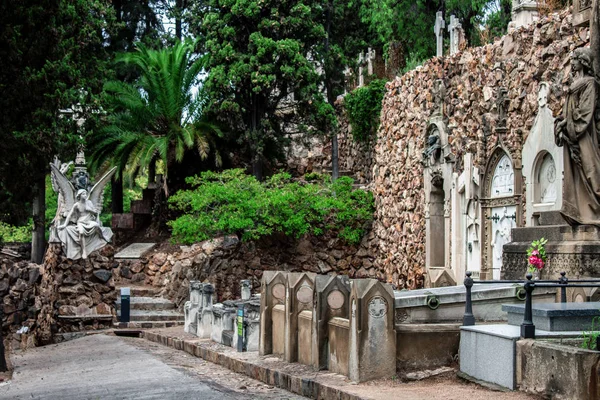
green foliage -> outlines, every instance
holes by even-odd
[[[319,87],[320,76],[308,54],[325,39],[325,32],[321,24],[313,20],[313,16],[322,8],[322,2],[315,0],[282,1],[278,0],[208,0],[192,2],[189,15],[195,16],[189,23],[190,32],[199,34],[203,39],[207,60],[206,66],[208,74],[205,84],[210,100],[210,109],[221,120],[225,121],[246,154],[251,157],[255,176],[262,178],[262,165],[266,160],[284,157],[283,148],[289,139],[284,126],[323,131],[336,120],[333,107],[325,102]]]
[[[316,172],[309,172],[311,173],[307,173],[304,175],[304,179],[308,182],[313,182],[315,181],[320,182],[324,182],[329,178],[328,175],[323,174]]]
[[[586,331],[582,333],[583,341],[581,345],[581,348],[592,350],[600,350],[599,345],[598,339],[600,336],[600,317],[594,317],[592,321],[592,326],[590,327],[590,331]]]
[[[365,233],[365,224],[372,220],[374,206],[372,193],[360,190],[353,190],[352,179],[345,177],[340,178],[334,183],[301,183],[293,181],[288,173],[279,173],[261,183],[252,176],[247,176],[241,169],[232,169],[221,173],[205,172],[198,176],[188,178],[188,183],[194,186],[193,190],[180,191],[169,199],[172,208],[184,214],[168,224],[172,227],[174,240],[183,243],[195,243],[221,234],[238,234],[244,240],[251,240],[278,233],[297,238],[308,233],[318,235],[328,230],[336,231],[340,237],[350,243],[359,243]]]
[[[108,82],[105,86],[109,108],[108,123],[90,142],[92,165],[98,167],[107,161],[119,167],[119,173],[126,171],[135,174],[147,168],[154,162],[161,160],[165,167],[165,174],[169,179],[169,172],[174,163],[181,162],[187,149],[195,149],[203,159],[207,157],[213,140],[212,134],[220,134],[220,130],[214,125],[202,119],[202,111],[206,101],[206,96],[202,90],[195,95],[194,90],[204,61],[193,56],[194,42],[179,42],[175,46],[159,50],[152,50],[140,44],[137,52],[124,54],[119,58],[119,62],[135,67],[140,74],[140,78],[133,84],[116,81]],[[221,161],[218,152],[215,152],[215,164],[220,165]]]
[[[105,35],[111,35],[114,19],[109,0],[80,0],[76,1],[49,0],[45,1],[0,1],[0,90],[0,107],[3,111],[0,120],[0,152],[2,159],[0,166],[0,219],[17,225],[27,221],[31,212],[32,187],[34,183],[41,183],[48,170],[48,164],[55,155],[74,154],[81,135],[70,118],[58,118],[59,111],[78,103],[82,106],[83,116],[92,119],[91,110],[97,101],[96,95],[100,92],[102,82],[109,72],[106,67],[108,56]]]
[[[367,142],[374,136],[379,126],[380,115],[382,107],[382,102],[385,92],[385,88],[386,80],[372,80],[368,86],[359,87],[344,97],[344,104],[352,130],[352,134],[355,140],[361,142]]]
[[[0,221],[0,243],[23,242],[30,242],[32,233],[32,223],[31,219],[29,224],[24,226],[13,226]]]

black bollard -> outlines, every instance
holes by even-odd
[[[466,272],[466,277],[464,281],[464,285],[466,289],[465,311],[463,319],[463,326],[471,326],[475,325],[475,319],[472,310],[472,298],[471,291],[473,284],[472,274],[471,270]]]
[[[561,303],[567,303],[567,299],[566,290],[567,290],[566,286],[562,286],[560,287],[561,293]],[[568,278],[566,278],[566,271],[565,273],[564,271],[560,273],[561,277],[559,278],[558,283],[561,284],[567,285],[568,283]]]
[[[121,309],[120,322],[130,322],[130,288],[121,288]]]
[[[524,284],[524,288],[526,292],[525,309],[524,314],[524,318],[523,322],[521,326],[521,338],[528,339],[535,339],[535,327],[532,320],[532,293],[535,287],[534,283],[531,280],[533,275],[529,273],[526,276],[526,280]]]

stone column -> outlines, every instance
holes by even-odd
[[[241,280],[241,299],[244,301],[249,300],[251,297],[251,281],[249,280]]]

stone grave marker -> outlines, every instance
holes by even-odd
[[[436,18],[435,23],[434,30],[436,37],[436,56],[439,57],[443,56],[443,34],[445,26],[445,22],[443,17],[443,13],[439,10],[436,14]]]
[[[460,51],[460,47],[462,35],[463,35],[462,26],[458,18],[451,14],[450,25],[449,24],[448,29],[450,36],[450,55],[456,54]]]
[[[312,316],[315,273],[288,273],[287,280],[286,300],[285,309],[285,333],[284,356],[285,361],[289,362],[293,362],[297,361],[306,365],[311,365],[312,349]]]
[[[195,335],[197,334],[198,316],[202,309],[202,293],[204,284],[197,281],[190,281],[190,300],[185,303],[184,308],[185,322],[184,327],[184,331]]]
[[[214,285],[207,283],[203,285],[202,296],[202,310],[198,315],[197,332],[197,336],[201,338],[210,338],[211,336],[213,321],[213,305]]]
[[[391,286],[372,279],[358,279],[351,282],[350,308],[349,365],[348,377],[355,382],[362,382],[368,380],[394,376],[396,372],[396,333],[394,327],[394,295]]]
[[[593,0],[573,0],[573,17],[572,22],[573,26],[584,26],[588,25],[591,19],[592,14],[592,10]]]
[[[327,276],[319,275],[315,277],[315,300],[313,304],[312,319],[313,317],[312,344],[312,366],[317,370],[329,368],[329,364],[330,352],[336,350],[331,348],[329,337],[329,325],[334,318],[349,319],[349,306],[350,284],[347,276]],[[345,344],[346,349],[348,343],[346,339]]]
[[[260,329],[259,352],[260,355],[276,354],[283,355],[284,351],[285,302],[286,292],[287,273],[279,271],[264,271],[261,286],[260,311]]]

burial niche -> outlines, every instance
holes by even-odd
[[[503,246],[511,241],[512,228],[517,227],[517,221],[520,210],[517,199],[520,199],[520,187],[517,191],[516,183],[521,179],[520,169],[516,174],[512,159],[503,148],[498,147],[494,152],[488,163],[486,170],[484,188],[485,192],[482,201],[482,208],[485,219],[484,226],[484,252],[482,274],[483,279],[501,279]]]

